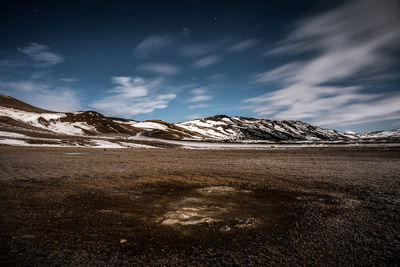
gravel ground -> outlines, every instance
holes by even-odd
[[[92,149],[13,147],[1,146],[0,154],[0,265],[232,265],[379,265],[396,266],[400,261],[400,148],[319,148],[251,150],[186,150],[174,148],[158,149]]]

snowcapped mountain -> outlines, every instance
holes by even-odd
[[[360,138],[366,140],[380,140],[396,142],[400,142],[400,128],[396,129],[395,129],[388,131],[378,131],[360,134],[359,135]]]
[[[126,147],[126,142],[121,140],[171,140],[194,140],[201,141],[250,143],[265,142],[283,143],[300,142],[306,143],[323,142],[400,142],[400,129],[362,134],[350,133],[341,133],[334,130],[324,129],[299,121],[273,121],[265,119],[259,119],[240,117],[230,117],[221,115],[177,123],[170,123],[159,120],[139,121],[108,117],[94,111],[66,112],[66,113],[50,111],[35,107],[11,97],[0,95],[0,138],[10,138],[15,135],[19,138],[28,138],[30,142],[37,142],[32,139],[51,139],[64,140],[68,137],[76,143],[105,143],[105,139],[110,140],[122,147]],[[104,140],[99,142],[99,138]]]
[[[263,119],[259,119],[240,117],[230,117],[222,115],[183,122],[177,125],[190,131],[195,132],[216,140],[243,141],[331,141],[348,140],[349,137],[334,130],[323,129],[300,121],[274,121]]]

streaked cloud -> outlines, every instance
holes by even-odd
[[[182,55],[188,57],[197,57],[204,56],[208,54],[213,53],[218,50],[226,47],[230,45],[231,43],[231,39],[233,38],[228,37],[216,41],[203,43],[193,43],[185,46],[180,49],[179,52]]]
[[[174,38],[170,35],[162,34],[164,35],[153,35],[146,38],[137,45],[135,49],[135,53],[140,56],[146,56],[150,53],[162,48],[164,48],[174,42]]]
[[[65,82],[69,82],[67,83],[73,82],[77,82],[80,80],[75,78],[70,77],[68,78],[61,78],[60,81]]]
[[[202,118],[202,115],[200,114],[195,113],[197,114],[190,114],[186,116],[186,119],[190,120],[194,120],[200,118]]]
[[[213,49],[210,45],[200,44],[191,44],[187,46],[186,46],[181,49],[181,54],[183,54],[185,56],[195,57],[204,55],[212,51]]]
[[[213,97],[209,94],[207,90],[203,88],[198,88],[190,91],[190,92],[193,96],[186,101],[194,103],[201,102],[211,100]],[[191,106],[194,107],[194,105]]]
[[[197,95],[189,99],[189,102],[199,102],[206,101],[212,99],[212,97],[208,95]]]
[[[204,104],[204,103],[202,104],[190,105],[189,104],[188,109],[197,109],[210,107],[210,105],[208,104]]]
[[[36,66],[43,67],[47,67],[55,65],[64,61],[63,57],[58,54],[55,53],[50,51],[49,47],[46,45],[36,43],[32,42],[27,46],[22,48],[18,48],[18,50],[27,55],[31,58],[32,61],[36,63]]]
[[[19,81],[0,81],[0,92],[6,95],[10,95],[21,100],[42,108],[57,111],[76,111],[81,109],[81,105],[76,90],[71,88],[46,82],[41,82],[29,80],[23,80]]]
[[[111,90],[109,92],[114,93],[123,97],[129,98],[133,98],[137,97],[146,96],[148,92],[148,89],[146,88],[144,80],[140,78],[136,78],[134,79],[130,77],[122,76],[117,76],[112,78],[112,83],[118,85]]]
[[[398,95],[388,91],[376,92],[372,93],[367,83],[356,83],[364,76],[372,76],[387,73],[396,61],[389,53],[400,46],[400,25],[399,6],[397,2],[393,0],[378,1],[368,0],[355,0],[344,4],[328,12],[304,20],[298,23],[297,28],[268,55],[284,53],[293,55],[309,51],[313,51],[316,55],[311,58],[289,62],[278,67],[255,75],[254,80],[270,87],[278,85],[280,89],[256,97],[245,99],[246,106],[259,116],[281,119],[306,119],[319,125],[340,126],[367,122],[400,118],[400,105],[394,104],[400,100]]]
[[[118,85],[107,92],[110,94],[90,104],[90,106],[101,112],[110,116],[118,116],[127,117],[139,114],[150,113],[158,109],[165,109],[170,101],[176,98],[176,94],[172,93],[160,93],[160,89],[164,84],[164,79],[160,78],[147,81],[139,77],[134,78],[125,76],[116,76],[111,79],[112,83]]]
[[[260,42],[254,39],[249,39],[240,42],[228,48],[228,51],[233,52],[239,52],[244,51],[256,46],[256,45]]]
[[[31,79],[38,80],[47,78],[53,71],[48,69],[45,70],[39,71],[38,71],[31,74],[30,77]]]
[[[180,73],[180,69],[176,66],[170,64],[162,63],[147,63],[145,64],[139,65],[137,69],[140,70],[156,74],[167,75],[175,75]]]
[[[190,29],[186,27],[182,27],[181,30],[182,30],[182,34],[188,37],[189,36],[191,35],[191,30]]]
[[[217,55],[210,55],[205,57],[204,57],[195,61],[193,64],[194,67],[197,68],[202,68],[207,67],[216,63],[220,61],[221,59],[221,57]]]

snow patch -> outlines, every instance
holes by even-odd
[[[131,122],[129,124],[135,127],[144,129],[148,130],[152,130],[156,129],[159,130],[168,130],[168,127],[160,123],[152,122]]]

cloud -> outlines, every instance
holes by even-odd
[[[199,89],[195,89],[191,90],[191,94],[194,96],[190,98],[189,97],[188,101],[193,103],[205,101],[209,100],[213,98],[210,94],[209,96],[207,90],[202,88],[197,88]]]
[[[278,85],[280,89],[254,97],[245,100],[246,106],[259,116],[267,116],[279,119],[305,119],[317,124],[333,126],[355,124],[362,122],[366,122],[400,118],[400,106],[394,104],[394,100],[399,100],[397,95],[392,92],[386,91],[372,93],[368,83],[355,83],[360,77],[377,75],[387,72],[392,65],[396,63],[390,52],[400,48],[400,24],[399,7],[397,1],[387,0],[378,2],[371,0],[355,0],[344,4],[332,10],[317,16],[311,17],[300,22],[293,32],[288,35],[271,54],[287,53],[293,55],[313,50],[315,57],[290,62],[258,74],[254,76],[255,81],[272,87]]]
[[[67,83],[73,82],[77,82],[80,80],[75,78],[70,77],[68,78],[61,78],[60,81],[65,82],[69,82]]]
[[[186,119],[190,120],[194,120],[203,117],[199,114],[189,114],[191,115],[187,115],[186,118]]]
[[[140,56],[147,56],[148,54],[157,50],[165,47],[172,43],[173,43],[174,39],[172,36],[168,35],[153,35],[148,37],[138,44],[135,49],[136,54]]]
[[[135,78],[124,76],[116,76],[111,79],[112,83],[118,85],[107,92],[111,94],[97,101],[93,102],[90,106],[110,116],[115,116],[130,117],[139,114],[150,113],[158,109],[165,109],[170,101],[176,98],[176,94],[172,93],[158,93],[160,87],[164,86],[164,80],[160,78],[147,81],[139,77]]]
[[[137,67],[139,68],[136,69],[149,72],[157,74],[166,75],[175,75],[180,73],[180,69],[176,66],[168,64],[162,63],[146,63],[148,64],[143,64]]]
[[[60,87],[49,83],[26,80],[21,81],[0,81],[0,92],[3,94],[10,95],[16,98],[38,107],[55,111],[76,111],[82,108],[81,107],[78,96],[74,90],[68,87]]]
[[[20,60],[16,60],[4,59],[5,60],[0,60],[0,67],[18,67],[23,65],[24,63],[24,62]]]
[[[212,42],[204,43],[193,43],[183,47],[183,48],[179,50],[180,54],[187,57],[197,57],[212,53],[217,50],[223,48],[225,48],[230,43],[232,38],[228,37],[223,39]]]
[[[53,71],[48,69],[40,71],[36,72],[33,72],[30,76],[30,78],[36,80],[41,79],[48,78]]]
[[[191,34],[191,30],[190,29],[186,27],[182,27],[181,30],[182,30],[182,34],[186,36],[190,36]]]
[[[122,76],[117,76],[112,78],[112,83],[118,85],[111,90],[109,92],[114,93],[123,97],[130,98],[137,97],[146,96],[148,92],[148,90],[144,84],[144,80],[140,78],[136,78],[134,79],[130,77]]]
[[[191,44],[187,46],[186,46],[181,49],[181,52],[184,56],[195,57],[204,55],[208,53],[213,49],[210,45],[200,44]]]
[[[233,52],[239,52],[247,50],[255,46],[259,43],[257,40],[253,39],[249,39],[238,43],[228,48],[228,51]]]
[[[197,68],[203,68],[214,64],[220,61],[221,59],[221,57],[217,55],[211,55],[207,56],[195,61],[193,64],[194,67]]]
[[[189,99],[189,102],[199,102],[206,101],[212,99],[212,97],[208,95],[197,95]]]
[[[197,109],[210,107],[210,105],[208,104],[197,104],[195,105],[191,105],[187,107],[190,109]]]
[[[49,51],[49,47],[46,45],[44,45],[32,42],[27,46],[23,48],[18,48],[18,50],[27,55],[40,67],[47,67],[55,65],[64,61],[63,57],[53,52]]]

